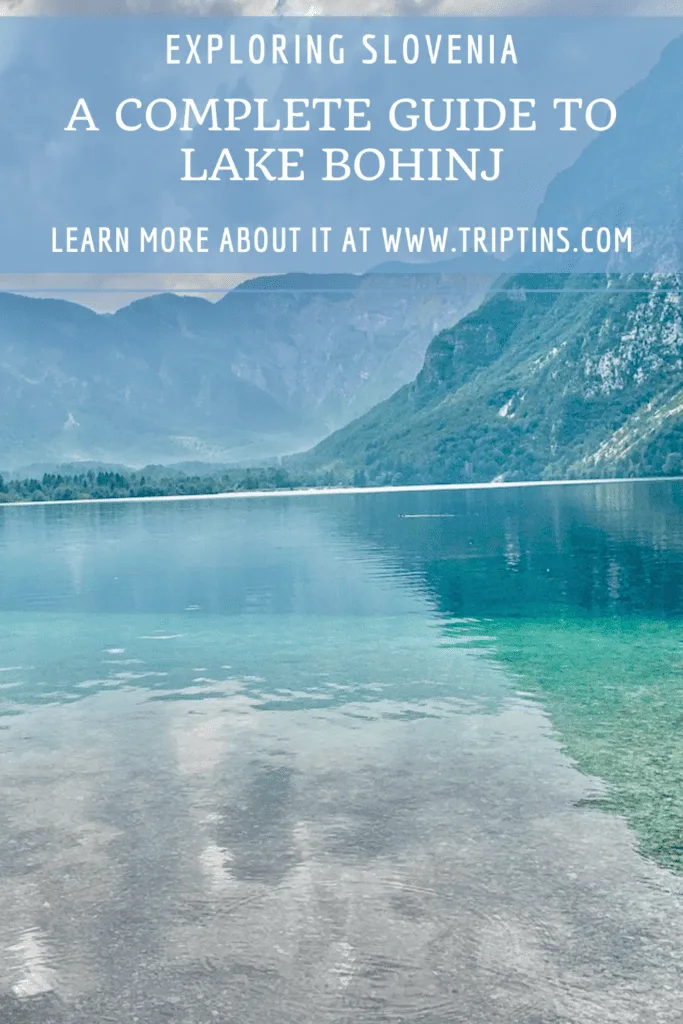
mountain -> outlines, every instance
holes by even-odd
[[[676,473],[683,471],[683,322],[679,279],[665,276],[584,277],[527,275],[509,279],[475,311],[433,339],[417,379],[353,423],[327,438],[301,460],[308,466],[337,480],[359,480],[370,483],[419,483]]]
[[[590,269],[612,272],[643,271],[665,273],[681,272],[683,268],[683,152],[683,106],[680,101],[682,84],[683,36],[668,43],[650,74],[620,96],[617,103],[618,117],[612,129],[592,141],[571,166],[557,175],[550,184],[537,214],[537,224],[566,224],[572,235],[586,225],[632,226],[634,241],[633,251],[594,257],[597,265]]]
[[[377,403],[416,374],[431,336],[474,306],[487,289],[487,279],[410,273],[397,276],[371,274],[360,276],[288,275],[247,281],[215,303],[198,298],[164,294],[142,299],[112,314],[99,314],[70,302],[0,293],[0,463],[7,471],[25,463],[61,463],[80,460],[141,465],[148,462],[257,460],[308,446]]]
[[[420,483],[673,473],[683,473],[683,325],[681,317],[681,272],[683,268],[683,106],[680,102],[683,38],[670,44],[651,73],[619,99],[620,118],[613,130],[595,138],[574,163],[550,184],[536,224],[564,223],[571,227],[600,224],[634,225],[635,261],[644,257],[657,274],[633,274],[638,262],[606,257],[599,273],[588,275],[523,273],[500,279],[478,309],[434,337],[417,378],[367,414],[334,434],[301,459],[301,464],[334,480],[380,483]]]
[[[56,464],[84,460],[130,465],[177,462],[250,463],[317,446],[292,462],[322,479],[379,482],[435,482],[683,471],[683,352],[678,276],[683,269],[683,106],[680,102],[683,39],[668,45],[654,71],[619,99],[620,116],[613,129],[596,137],[574,164],[550,183],[537,224],[633,224],[638,252],[660,276],[634,275],[638,263],[608,259],[593,276],[532,274],[533,265],[502,281],[485,297],[488,280],[454,274],[450,264],[402,272],[390,263],[367,275],[288,275],[248,281],[215,303],[167,294],[140,300],[112,315],[99,315],[71,303],[0,294],[0,465],[9,470],[30,463]]]

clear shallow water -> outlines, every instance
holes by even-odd
[[[211,502],[0,509],[0,1019],[7,1024],[112,1022],[371,1022],[567,1024],[571,1022],[678,1022],[683,1001],[683,657],[683,486],[666,483],[453,493],[304,497]]]

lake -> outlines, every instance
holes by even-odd
[[[662,481],[443,492],[329,495],[0,508],[0,1018],[4,1024],[408,1024],[619,1024],[680,1022],[683,987],[683,484]]]

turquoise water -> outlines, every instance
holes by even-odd
[[[343,495],[132,504],[0,508],[0,1018],[4,1024],[271,1022],[551,1023],[680,1021],[683,983],[683,485],[664,482],[487,491]]]

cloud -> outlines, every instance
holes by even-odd
[[[190,16],[228,15],[243,16],[287,15],[292,16],[333,15],[348,16],[369,15],[438,16],[533,15],[644,15],[679,16],[683,14],[683,0],[0,0],[0,12],[9,15],[41,15],[182,14]]]

